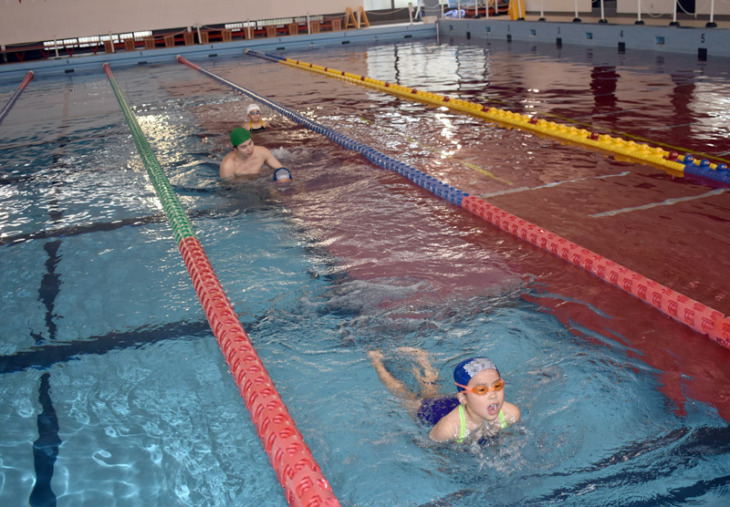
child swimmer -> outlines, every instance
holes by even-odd
[[[411,353],[423,370],[423,374],[416,369],[414,373],[421,386],[420,397],[409,391],[403,383],[393,377],[382,364],[383,354],[378,350],[369,351],[368,355],[381,380],[395,394],[405,399],[410,412],[422,422],[433,425],[428,437],[435,442],[477,442],[483,438],[495,435],[500,430],[519,421],[521,413],[518,407],[511,403],[505,401],[504,387],[505,383],[495,365],[490,359],[483,357],[474,357],[461,362],[454,368],[454,378],[457,389],[457,396],[439,396],[436,391],[435,382],[439,373],[431,366],[426,352],[416,348],[401,348],[400,351]]]

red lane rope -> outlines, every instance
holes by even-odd
[[[108,64],[104,64],[104,70],[108,77],[158,197],[162,204],[199,299],[258,433],[261,441],[291,506],[297,507],[340,506],[330,486],[295,424],[229,301],[168,179],[147,141],[141,128],[115,80]]]
[[[476,196],[466,196],[461,205],[470,212],[509,233],[594,274],[606,282],[619,288],[654,307],[675,320],[688,326],[699,333],[708,335],[717,344],[730,349],[730,319],[722,313],[707,306],[585,248],[509,213]]]
[[[310,507],[325,506],[336,507],[340,504],[293,420],[225,294],[201,245],[195,236],[181,239],[178,246],[214,334],[224,355],[270,461],[285,492],[289,505]]]
[[[24,90],[30,82],[34,77],[34,72],[32,71],[28,71],[23,81],[21,82],[20,87],[21,90]]]
[[[32,71],[28,71],[24,79],[19,85],[16,90],[0,111],[0,123],[10,110],[22,92],[27,87],[30,82],[34,77],[34,72]]]
[[[609,284],[619,288],[654,307],[666,315],[700,333],[707,335],[717,344],[730,349],[730,319],[725,315],[665,286],[565,239],[517,217],[477,197],[471,196],[439,181],[423,172],[392,159],[368,146],[357,142],[324,126],[320,125],[265,98],[257,95],[178,56],[178,61],[191,67],[245,94],[265,103],[274,109],[315,131],[324,135],[348,149],[358,151],[371,162],[383,168],[395,171],[434,194],[467,209],[476,215],[512,234],[591,272]]]

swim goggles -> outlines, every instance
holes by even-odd
[[[470,392],[477,395],[485,395],[490,392],[495,391],[501,391],[505,385],[505,380],[500,379],[495,381],[493,387],[491,387],[484,385],[476,385],[469,389],[467,386],[456,383],[455,384],[459,387],[463,388],[465,392]]]

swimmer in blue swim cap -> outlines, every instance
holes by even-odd
[[[378,350],[369,351],[368,355],[381,380],[392,392],[405,400],[411,413],[420,421],[433,426],[428,434],[430,439],[439,442],[473,442],[494,434],[500,430],[519,421],[521,416],[519,408],[505,400],[505,383],[495,365],[490,359],[483,357],[473,357],[459,363],[454,370],[454,378],[457,394],[444,396],[437,393],[435,384],[439,373],[433,368],[425,351],[413,348],[402,348],[398,350],[413,355],[421,370],[415,369],[414,373],[421,386],[421,394],[417,395],[408,390],[404,383],[393,377],[383,364],[383,354]]]

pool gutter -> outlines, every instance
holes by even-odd
[[[615,48],[618,53],[625,53],[631,51],[651,51],[664,54],[696,54],[699,61],[705,61],[711,58],[730,58],[730,30],[720,28],[636,25],[601,23],[567,22],[513,21],[501,17],[494,19],[442,19],[438,20],[440,37],[448,43],[459,43],[453,38],[477,41],[515,41],[554,44],[559,47],[568,44],[590,47]]]

